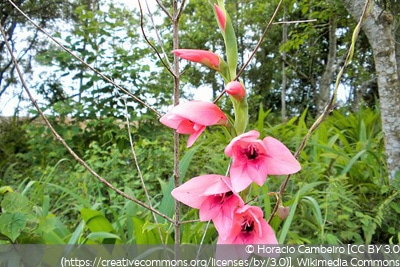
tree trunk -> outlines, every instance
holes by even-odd
[[[379,93],[382,122],[382,126],[385,138],[385,145],[389,175],[389,179],[393,179],[395,175],[400,169],[400,81],[398,73],[396,58],[395,38],[395,31],[393,21],[393,16],[388,12],[383,10],[375,4],[372,9],[370,14],[364,23],[362,28],[368,39],[373,51]],[[342,0],[342,2],[351,15],[357,20],[360,18],[365,2],[365,0]]]
[[[400,78],[400,40],[400,21],[397,21],[397,25],[395,25],[395,40],[398,40],[395,43],[396,46],[395,51],[396,55],[397,69],[399,80]]]
[[[315,98],[316,106],[318,113],[320,114],[324,111],[325,107],[329,101],[330,97],[332,80],[333,80],[335,71],[336,71],[335,63],[337,56],[336,57],[337,45],[337,39],[336,35],[337,27],[337,18],[334,16],[329,18],[329,44],[327,61],[326,65],[325,70],[319,82],[319,91]]]

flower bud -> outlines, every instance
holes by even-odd
[[[217,4],[214,4],[214,8],[217,16],[218,22],[222,31],[225,32],[226,24],[226,16],[224,10],[220,8]]]
[[[278,207],[277,214],[278,218],[282,220],[285,220],[289,215],[290,209],[289,207],[285,207],[281,205]]]
[[[226,86],[225,90],[226,92],[237,100],[240,100],[244,98],[246,94],[245,88],[244,87],[242,83],[238,81],[230,81]]]
[[[211,52],[206,50],[190,49],[177,49],[173,51],[174,54],[179,57],[193,62],[197,62],[202,64],[210,68],[218,71],[220,68],[220,60],[219,56],[214,53]]]

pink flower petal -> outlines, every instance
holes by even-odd
[[[160,118],[160,122],[165,125],[171,128],[176,129],[177,132],[183,134],[190,134],[187,146],[191,147],[196,140],[205,129],[206,126],[217,125],[227,125],[228,120],[225,114],[220,110],[218,106],[210,102],[202,101],[190,101],[185,103],[180,104],[172,108],[173,109]]]
[[[225,149],[225,154],[230,157],[234,156],[233,155],[233,148],[238,144],[236,143],[240,141],[251,142],[256,141],[260,134],[256,131],[254,130],[252,130],[248,132],[240,135],[236,137],[233,139],[232,140]]]
[[[178,127],[181,123],[184,118],[175,114],[170,111],[168,112],[160,118],[160,122],[166,126],[175,129],[179,128]]]
[[[244,207],[238,208],[235,212],[233,221],[233,225],[229,234],[225,239],[221,237],[218,240],[217,244],[277,244],[277,240],[275,234],[273,230],[264,219],[262,210],[258,207],[245,205]],[[249,225],[246,229],[245,227],[248,222]]]
[[[251,179],[256,183],[261,186],[263,185],[267,177],[268,171],[268,166],[266,162],[264,161],[264,157],[262,157],[252,162],[247,162],[246,167],[244,171],[250,179]]]
[[[194,128],[194,123],[186,119],[182,118],[179,124],[176,128],[176,132],[182,134],[191,134],[195,132]]]
[[[230,233],[231,228],[233,223],[234,213],[237,208],[244,205],[244,201],[241,199],[239,195],[235,194],[233,194],[221,205],[218,213],[212,214],[212,218],[210,215],[210,217],[213,221],[213,223],[218,233],[221,238],[227,238]]]
[[[246,168],[240,165],[232,165],[230,169],[230,171],[232,187],[236,192],[240,192],[247,188],[253,181],[250,176],[246,173]],[[234,178],[232,180],[232,177],[236,177]]]
[[[270,137],[265,137],[263,141],[267,150],[268,155],[266,161],[268,168],[268,174],[275,175],[283,175],[292,174],[300,171],[301,167],[299,163],[286,146],[278,140],[274,138]]]
[[[235,137],[225,149],[226,155],[233,158],[232,165],[230,168],[230,175],[232,182],[232,186],[235,191],[239,192],[243,190],[253,182],[254,182],[261,186],[263,185],[266,179],[269,174],[276,175],[291,174],[297,172],[301,169],[301,166],[286,146],[276,139],[269,137],[264,138],[264,140],[258,140],[259,133],[254,130]]]
[[[207,127],[203,126],[200,126],[202,127],[198,127],[198,129],[189,136],[188,140],[187,147],[191,147],[197,139],[205,129]]]
[[[173,113],[189,120],[197,124],[208,126],[219,124],[222,125],[226,125],[227,121],[227,117],[221,110],[218,106],[211,102],[203,101],[190,101],[178,105],[173,108]]]
[[[218,184],[222,182],[222,178],[220,178],[224,176],[211,174],[212,175],[203,175],[195,177],[191,179],[177,188],[173,189],[171,193],[174,198],[183,203],[193,208],[199,209],[204,201],[209,195],[204,194],[210,187],[217,186],[218,188]],[[227,191],[221,190],[223,191],[219,193],[225,193]],[[228,191],[230,190],[227,186]]]

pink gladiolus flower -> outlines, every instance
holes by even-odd
[[[165,125],[171,128],[176,129],[176,132],[183,134],[190,134],[188,141],[187,147],[192,146],[195,141],[205,129],[206,126],[217,125],[227,125],[227,118],[225,114],[220,110],[218,106],[210,102],[202,101],[190,101],[185,103],[177,105],[170,111],[160,118],[160,122]]]
[[[200,220],[205,221],[212,220],[220,236],[225,238],[232,225],[232,218],[237,207],[245,205],[243,201],[237,193],[233,192],[231,186],[229,178],[224,176],[210,174],[212,175],[204,175],[192,178],[187,182],[176,188],[171,192],[172,196],[179,201],[193,208],[199,209]]]
[[[174,54],[179,57],[193,62],[197,62],[202,64],[210,68],[218,71],[220,68],[220,60],[219,56],[214,53],[210,52],[211,51],[192,49],[177,49],[173,51]]]
[[[253,130],[235,137],[225,149],[226,156],[233,157],[232,165],[230,169],[230,175],[233,189],[238,192],[242,191],[254,181],[256,183],[261,186],[265,181],[268,175],[285,175],[297,172],[302,168],[299,163],[286,146],[276,139],[271,137],[267,137],[262,140],[258,140],[259,134],[257,131]]]
[[[273,230],[263,217],[263,212],[260,207],[246,205],[236,209],[233,219],[233,223],[228,235],[224,238],[220,236],[217,243],[220,244],[267,244],[274,245],[278,244],[275,234]]]
[[[246,93],[245,89],[242,84],[238,81],[230,81],[226,86],[225,91],[230,95],[234,97],[235,99],[240,100],[244,98]]]
[[[214,4],[214,8],[216,13],[219,24],[223,32],[225,32],[226,22],[226,16],[223,10],[216,4]]]

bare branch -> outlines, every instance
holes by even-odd
[[[283,24],[289,24],[304,23],[315,22],[318,20],[316,19],[309,19],[307,20],[303,20],[287,21],[283,21],[271,23],[274,25]]]
[[[146,1],[146,3],[151,20],[158,39],[158,41],[165,57],[168,63],[168,64],[165,62],[155,46],[151,43],[149,39],[148,39],[144,29],[144,16],[140,0],[138,0],[138,2],[140,13],[140,22],[142,34],[146,42],[154,51],[161,62],[167,70],[172,76],[175,76],[174,72],[171,69],[171,65],[165,52],[163,48],[163,45],[158,34],[153,18]]]
[[[174,135],[174,170],[173,168],[174,186],[176,189],[180,184],[179,157],[179,134],[175,130]],[[180,88],[179,58],[174,54],[174,64],[173,68],[174,76],[174,87],[173,100],[175,106],[179,104]],[[176,15],[178,11],[177,0],[173,0],[173,10],[174,14],[172,19],[173,29],[173,48],[174,50],[179,48],[179,16]],[[180,204],[178,200],[175,200],[175,219],[174,232],[175,244],[180,244]]]
[[[160,0],[156,0],[156,1],[158,5],[164,12],[168,17],[170,20],[173,20],[173,18],[171,14],[165,7]]]
[[[138,161],[133,142],[131,129],[130,125],[128,109],[126,101],[124,97],[122,97],[122,100],[124,104],[125,108],[125,114],[126,120],[129,139],[131,150],[131,151],[135,164],[142,186],[144,192],[147,199],[147,205],[151,208],[151,212],[153,217],[153,219],[156,224],[160,239],[163,245],[164,245],[163,235],[162,234],[160,226],[159,226],[157,218],[156,213],[153,212],[153,208],[150,196],[146,187],[146,186]]]
[[[184,9],[185,4],[186,0],[183,0],[179,9],[177,12],[176,16],[175,14],[175,18],[178,22]]]

